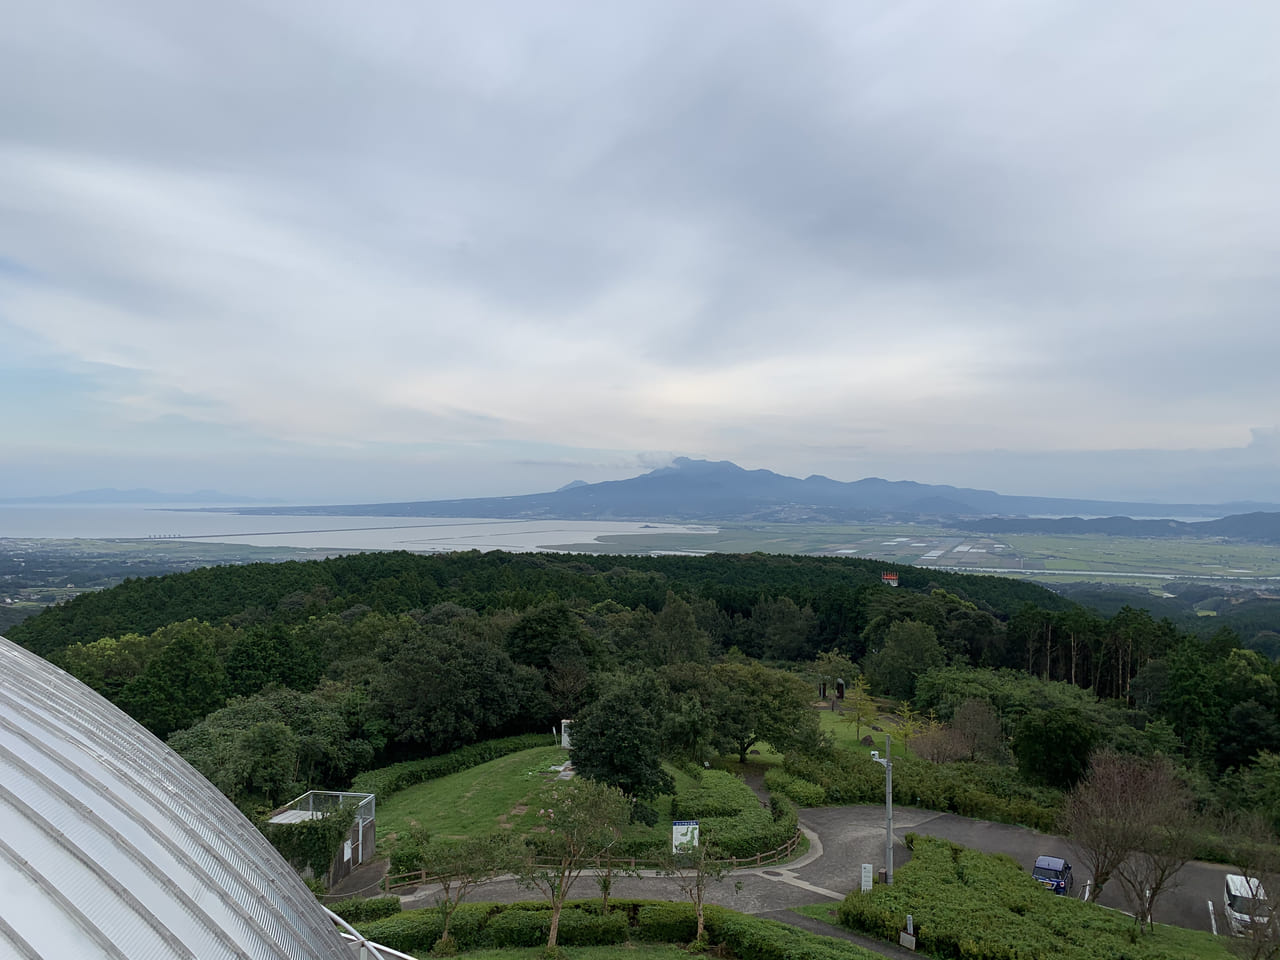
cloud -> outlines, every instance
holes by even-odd
[[[388,450],[417,450],[479,472],[500,464],[625,464],[656,450],[744,460],[790,473],[817,461],[845,480],[857,471],[1005,462],[1029,483],[1065,475],[1047,462],[1099,452],[1242,450],[1257,423],[1276,420],[1272,369],[1280,338],[1272,313],[1280,252],[1275,81],[1270,45],[1280,12],[1192,3],[1088,10],[1060,2],[1027,7],[859,2],[829,7],[736,4],[730,17],[671,2],[626,9],[578,3],[384,4],[372,10],[297,3],[190,7],[135,0],[106,13],[90,4],[21,10],[0,46],[0,344],[80,385],[56,399],[24,437],[68,452],[88,441],[158,449],[174,443],[217,458],[252,449],[390,463]]]

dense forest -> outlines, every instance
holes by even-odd
[[[1072,785],[1095,747],[1174,757],[1203,804],[1280,809],[1280,667],[1223,628],[1204,638],[1126,604],[1106,617],[1035,585],[1009,579],[899,568],[899,588],[882,584],[880,561],[795,556],[619,557],[471,552],[439,555],[372,553],[315,561],[217,567],[128,581],[109,590],[78,596],[16,626],[9,636],[80,677],[161,735],[246,809],[268,807],[309,786],[343,788],[359,773],[383,764],[437,754],[486,738],[549,728],[559,719],[584,719],[583,729],[650,731],[650,747],[692,759],[712,751],[743,754],[759,739],[788,751],[788,774],[838,800],[838,761],[813,725],[797,720],[793,703],[816,700],[817,683],[839,676],[856,689],[894,701],[929,736],[947,724],[976,737],[985,722],[996,734],[961,751],[975,764],[948,796],[981,789],[1012,803],[1054,804],[1050,791]]]

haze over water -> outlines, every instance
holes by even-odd
[[[422,551],[483,549],[490,550],[530,551],[554,545],[589,542],[602,535],[653,533],[710,532],[708,527],[617,521],[511,520],[502,519],[308,516],[247,516],[179,510],[97,506],[0,506],[0,539],[122,539],[167,538],[205,542],[357,550],[400,549]]]

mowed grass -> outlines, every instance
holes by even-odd
[[[552,768],[565,762],[569,753],[560,747],[549,746],[518,752],[461,772],[410,787],[379,803],[377,809],[377,833],[379,853],[385,853],[386,841],[416,825],[428,830],[433,836],[460,837],[510,831],[515,834],[527,834],[540,825],[537,813],[556,775]]]
[[[451,775],[410,787],[391,796],[377,806],[377,837],[379,854],[388,855],[390,839],[418,825],[436,837],[476,836],[504,832],[521,837],[546,827],[537,812],[548,805],[548,794],[556,780],[554,767],[564,763],[569,753],[558,747],[551,746],[521,751]],[[630,823],[623,831],[624,838],[649,838],[656,847],[669,839],[672,795],[662,795],[648,802],[658,812],[658,827],[649,827],[641,823]],[[664,767],[672,777],[677,793],[697,787],[692,775],[669,764]]]

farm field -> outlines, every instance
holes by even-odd
[[[661,553],[754,552],[849,556],[884,560],[888,563],[929,567],[958,572],[987,572],[1050,583],[1082,581],[1122,583],[1152,587],[1169,578],[1258,584],[1274,577],[1280,590],[1280,546],[1205,539],[1161,539],[1111,537],[1103,535],[980,535],[933,526],[902,524],[723,524],[715,533],[622,535],[602,537],[599,542],[557,545],[563,549],[594,553]]]

